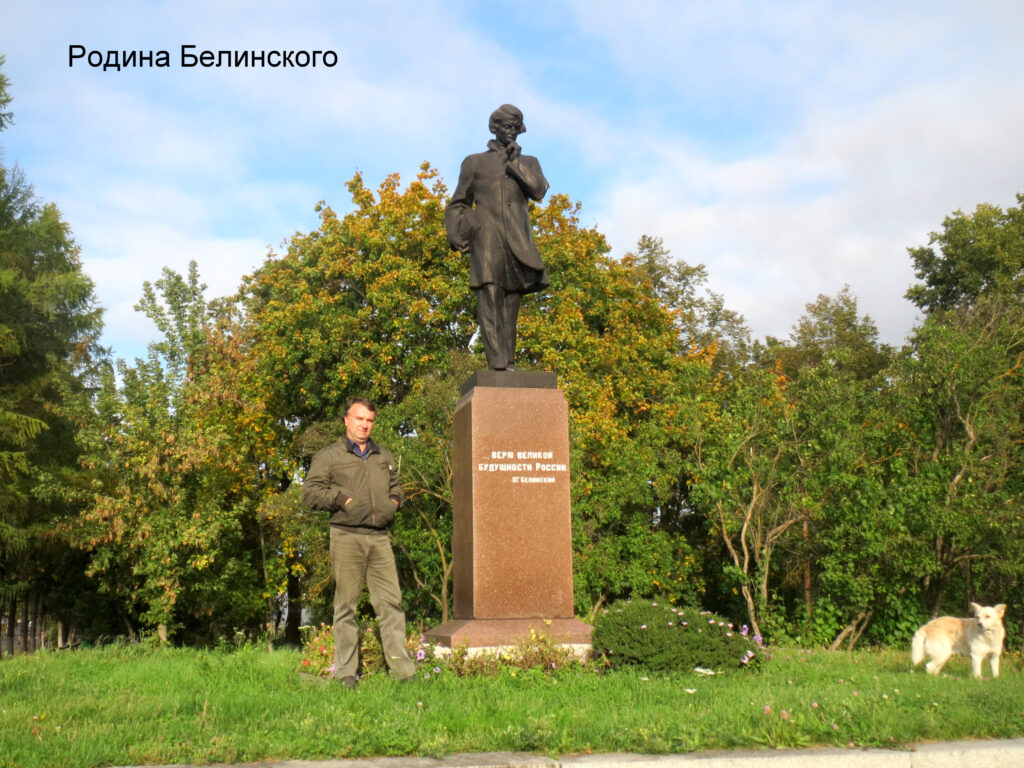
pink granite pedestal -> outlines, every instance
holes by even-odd
[[[568,408],[562,392],[556,388],[554,374],[488,371],[476,374],[465,385],[454,416],[453,467],[453,567],[454,619],[427,632],[426,637],[442,646],[478,648],[510,645],[529,634],[531,629],[566,644],[589,647],[592,627],[574,619],[569,461]]]

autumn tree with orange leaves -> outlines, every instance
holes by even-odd
[[[397,547],[407,556],[400,565],[413,615],[446,617],[450,590],[450,425],[461,380],[485,363],[473,341],[477,321],[464,256],[449,249],[442,224],[447,191],[436,171],[426,166],[404,190],[397,175],[386,178],[374,195],[357,175],[349,184],[355,209],[341,217],[322,205],[320,229],[293,237],[284,255],[272,255],[242,288],[258,366],[271,391],[268,408],[295,427],[302,449],[295,458],[306,461],[316,448],[341,434],[340,411],[350,396],[369,396],[380,405],[377,434],[400,458],[409,498],[394,532]],[[679,355],[673,315],[655,297],[632,263],[614,260],[601,233],[580,225],[579,207],[554,194],[544,207],[533,207],[535,235],[552,280],[550,290],[526,298],[520,318],[520,367],[556,371],[570,406],[578,609],[588,611],[609,598],[640,591],[679,599],[695,585],[696,561],[681,535],[658,525],[658,506],[678,495],[691,386],[705,375],[710,357]],[[325,563],[309,583],[323,586]]]

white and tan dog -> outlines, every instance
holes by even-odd
[[[929,656],[930,660],[926,665],[927,673],[938,674],[953,652],[970,657],[973,677],[981,678],[983,660],[988,656],[993,679],[999,676],[1000,657],[1003,649],[1005,633],[1002,621],[1005,611],[1005,603],[991,607],[982,606],[972,602],[970,606],[976,618],[941,617],[928,622],[915,633],[912,643],[911,658],[913,664],[917,665]]]

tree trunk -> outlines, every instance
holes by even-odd
[[[301,626],[302,604],[301,600],[302,596],[301,583],[300,579],[289,569],[287,577],[287,613],[285,625],[285,640],[289,648],[298,649],[301,645]]]
[[[813,624],[812,576],[811,565],[809,555],[810,540],[809,531],[809,517],[805,512],[803,517],[802,534],[805,549],[804,553],[803,578],[804,599],[807,613],[807,631],[810,632]]]
[[[829,650],[836,650],[840,648],[845,639],[849,637],[848,650],[852,650],[869,623],[873,615],[873,608],[872,610],[860,612],[855,620],[850,623],[839,633],[830,646]]]
[[[132,625],[129,617],[125,611],[118,606],[117,611],[118,615],[126,629],[129,642],[134,642],[135,638],[135,631]]]
[[[17,617],[17,600],[12,596],[9,601],[8,605],[7,622],[7,654],[13,656],[15,651],[16,619]]]
[[[453,566],[453,562],[442,557],[442,564],[441,599],[442,623],[446,623],[449,619],[449,595]]]
[[[30,611],[31,595],[26,595],[22,604],[22,620],[20,633],[22,653],[29,653],[29,633]]]
[[[742,584],[741,590],[747,605],[748,611],[748,615],[753,633],[757,636],[762,636],[759,626],[758,617],[758,613],[755,605],[754,596],[748,584]]]
[[[873,616],[873,609],[868,611],[851,637],[848,650],[853,651],[861,636],[870,622]]]
[[[44,631],[45,619],[44,603],[42,594],[41,593],[36,596],[33,638],[33,651],[42,650],[45,646],[45,635]]]

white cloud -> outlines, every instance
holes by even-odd
[[[317,226],[311,207],[320,199],[345,208],[344,182],[360,169],[371,187],[393,170],[408,178],[424,159],[436,164],[452,187],[461,158],[485,144],[487,114],[503,101],[523,106],[530,130],[522,144],[541,159],[555,191],[569,191],[621,255],[643,234],[659,235],[676,256],[708,266],[711,286],[748,319],[756,335],[786,335],[809,301],[849,285],[889,342],[899,343],[915,319],[914,308],[901,298],[912,278],[906,247],[921,244],[951,211],[986,201],[1010,206],[1024,166],[1024,102],[1019,74],[1024,66],[1024,18],[1012,2],[825,5],[801,1],[773,3],[578,2],[497,8],[467,2],[340,4],[307,0],[289,4],[235,0],[149,4],[115,3],[97,11],[77,3],[43,0],[4,12],[14,30],[6,70],[14,81],[16,124],[2,139],[43,197],[58,202],[82,246],[84,261],[107,310],[108,337],[119,355],[151,339],[132,307],[145,280],[155,280],[165,264],[181,272],[194,257],[212,295],[227,293],[293,231]],[[336,49],[339,66],[315,69],[180,69],[176,58],[182,43],[212,50]],[[114,73],[66,65],[68,43],[99,49],[170,49],[175,64],[170,68]]]
[[[950,211],[985,201],[1008,206],[1021,185],[1019,170],[1024,164],[1024,102],[1013,64],[1024,62],[1018,45],[1006,59],[1007,26],[1024,30],[1019,14],[995,3],[980,11],[1003,11],[985,20],[938,14],[909,14],[904,6],[887,10],[859,5],[860,17],[797,3],[762,11],[743,4],[711,21],[689,5],[673,11],[658,4],[659,24],[648,23],[652,4],[641,3],[639,13],[626,13],[617,4],[588,4],[579,12],[592,33],[603,37],[621,65],[660,84],[683,101],[705,99],[715,88],[722,89],[721,103],[768,88],[777,91],[767,102],[750,105],[766,113],[754,129],[762,134],[726,152],[708,146],[706,137],[671,134],[662,122],[615,138],[616,145],[640,160],[619,169],[616,182],[600,189],[595,214],[618,253],[630,249],[642,233],[661,236],[674,255],[708,266],[711,286],[745,315],[757,334],[786,335],[807,303],[850,284],[862,311],[873,315],[886,342],[900,343],[917,316],[916,309],[901,297],[914,278],[906,247],[923,244]],[[694,66],[707,72],[708,58],[720,67],[717,78],[686,78]],[[965,29],[990,33],[964,37]]]

